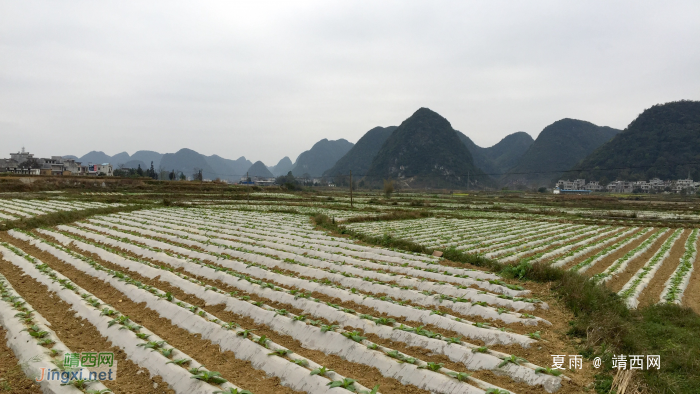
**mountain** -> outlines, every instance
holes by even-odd
[[[252,164],[252,163],[244,157],[234,160],[223,158],[217,155],[210,156],[203,156],[204,159],[211,168],[215,170],[216,176],[208,179],[214,179],[218,178],[233,181],[237,181],[241,179]]]
[[[116,166],[116,163],[111,163],[111,156],[108,155],[101,151],[91,151],[75,161],[81,162],[84,166],[90,163],[98,164],[96,163],[110,163]]]
[[[124,168],[130,168],[137,169],[139,165],[140,165],[143,170],[150,169],[150,164],[151,163],[147,164],[140,160],[130,160],[125,163],[122,163]]]
[[[107,161],[114,166],[118,166],[119,164],[123,164],[129,161],[130,159],[130,155],[126,152],[121,152],[111,157],[110,161]]]
[[[138,160],[143,162],[147,164],[148,168],[150,168],[150,163],[153,162],[154,167],[157,171],[159,167],[161,159],[163,154],[157,152],[145,150],[140,150],[131,155],[130,160]]]
[[[248,177],[256,177],[271,178],[275,176],[267,168],[262,161],[256,161],[247,171]]]
[[[307,173],[312,177],[320,177],[325,171],[329,169],[355,145],[344,139],[334,140],[323,139],[315,144],[311,149],[301,153],[298,157],[291,171],[296,176],[302,176]]]
[[[368,131],[360,139],[343,157],[338,160],[332,168],[324,172],[324,176],[348,175],[352,170],[357,177],[365,175],[370,165],[382,146],[397,126],[390,126],[388,127],[376,127]]]
[[[665,180],[684,179],[690,175],[694,179],[700,178],[700,101],[678,101],[653,106],[642,113],[624,130],[608,142],[600,147],[573,168],[574,172],[568,173],[573,177],[584,177],[589,180],[596,180],[604,184],[614,180],[648,180],[655,177]]]
[[[377,185],[384,179],[399,179],[399,185],[407,185],[415,187],[467,187],[470,180],[471,185],[486,186],[494,184],[482,171],[475,166],[471,154],[449,122],[437,113],[427,108],[420,108],[397,128],[384,143],[369,167],[367,174],[368,181]]]
[[[278,162],[276,166],[269,167],[270,172],[272,172],[274,176],[278,176],[285,175],[292,169],[293,165],[292,160],[286,156]]]
[[[530,135],[524,132],[516,132],[505,137],[499,142],[491,147],[485,148],[479,147],[468,137],[464,134],[458,131],[458,135],[461,141],[465,144],[472,155],[475,165],[479,168],[493,177],[498,177],[514,167],[522,156],[527,151],[534,141]]]
[[[73,155],[63,155],[65,156],[61,156],[65,159],[69,159],[78,160],[79,158]]]
[[[561,176],[565,172],[616,135],[619,130],[603,126],[598,126],[592,123],[580,120],[565,118],[545,127],[519,161],[517,165],[513,168],[503,177],[502,181],[507,184],[518,184],[532,186],[548,186],[553,184],[553,180]]]
[[[159,165],[165,169],[163,170],[170,171],[183,172],[186,176],[191,177],[195,173],[195,169],[202,169],[202,174],[204,179],[215,179],[221,175],[211,167],[204,156],[195,151],[184,148],[175,153],[170,153],[164,154]]]

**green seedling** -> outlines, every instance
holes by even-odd
[[[327,384],[330,388],[340,387],[352,392],[355,392],[356,390],[354,387],[355,379],[345,378],[343,380],[339,381],[332,381]]]
[[[278,349],[270,353],[267,354],[270,355],[274,355],[282,357],[284,357],[288,355],[293,353],[293,351],[292,350],[284,349]]]
[[[533,339],[535,339],[540,340],[541,338],[540,331],[535,331],[537,332],[529,333],[528,332],[527,336]]]
[[[454,372],[448,372],[447,375],[453,377],[458,380],[462,382],[466,381],[470,376],[471,375],[464,372],[458,372],[460,373]]]
[[[515,356],[516,355],[511,355],[511,356],[504,358],[502,362],[498,365],[498,368],[501,368],[506,365],[510,363],[514,364],[519,365],[524,362],[527,362],[527,360],[523,358]]]
[[[167,362],[166,364],[175,364],[181,366],[190,362],[192,360],[183,358],[182,359],[178,359]],[[198,368],[196,371],[198,372]],[[190,372],[192,372],[191,370]]]
[[[428,369],[432,371],[436,371],[440,370],[443,366],[444,364],[442,363],[428,362],[427,365],[421,366],[418,368],[424,369]]]
[[[556,376],[560,376],[562,373],[562,371],[557,369],[553,369],[548,367],[539,367],[535,369],[535,373],[544,373],[550,375]]]
[[[218,390],[213,392],[213,394],[254,394],[248,390],[245,390],[237,388],[230,388],[226,390]]]
[[[310,375],[315,375],[326,376],[324,375],[328,372],[334,371],[332,370],[322,366],[311,371]]]
[[[482,347],[477,347],[472,349],[472,352],[475,353],[486,353],[488,350],[489,349],[485,346],[480,346]]]
[[[356,331],[352,331],[354,332],[346,332],[342,333],[342,335],[354,341],[359,343],[366,339],[366,337],[360,335],[360,333]]]
[[[219,372],[211,371],[200,371],[195,375],[190,378],[208,382],[206,383],[221,384],[227,382],[227,380],[223,378]]]

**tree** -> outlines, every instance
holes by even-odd
[[[174,169],[169,173],[168,178],[170,178],[168,179],[172,181],[175,180],[176,176]]]
[[[386,198],[391,198],[391,195],[394,191],[394,185],[393,181],[389,179],[386,179],[383,181],[384,191]]]
[[[136,169],[136,173],[139,175],[137,176],[143,176],[144,174],[143,170],[140,165],[139,163],[137,170]]]
[[[33,169],[40,169],[41,165],[37,159],[32,157],[33,158],[29,158],[20,164],[19,165],[20,168]]]
[[[202,173],[202,169],[198,168],[195,168],[194,171],[193,176],[193,180],[196,181],[200,181],[200,183],[203,179]]]
[[[180,180],[182,181],[186,181],[187,179],[187,178],[184,173],[180,172],[179,177]]]
[[[547,189],[546,187],[540,187],[538,190],[539,193],[546,193]]]
[[[150,169],[149,170],[149,174],[148,174],[152,179],[156,179],[157,181],[158,177],[154,167],[153,161],[151,161]]]

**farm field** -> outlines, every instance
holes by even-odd
[[[442,266],[439,258],[368,246],[316,230],[306,215],[199,208],[163,208],[96,216],[75,223],[25,231],[11,230],[1,234],[4,318],[18,327],[39,325],[36,330],[47,332],[36,345],[59,350],[53,359],[48,351],[43,362],[51,362],[77,346],[116,348],[130,386],[143,385],[164,392],[210,393],[248,390],[254,393],[289,392],[342,392],[347,390],[388,393],[423,392],[468,393],[502,393],[577,392],[585,383],[584,378],[548,369],[550,346],[561,345],[561,328],[549,321],[551,308],[522,285],[505,282],[495,274],[475,269]],[[67,310],[77,310],[89,332],[87,342],[78,342],[63,334],[78,322]],[[61,302],[62,318],[45,301],[49,292]],[[121,379],[103,384],[115,392],[127,392]],[[34,321],[24,322],[14,316],[16,303]],[[143,369],[149,374],[130,374]]]
[[[0,233],[0,329],[9,360],[0,365],[4,370],[19,364],[7,385],[15,392],[36,392],[39,383],[44,392],[69,393],[342,393],[593,393],[598,371],[585,364],[583,369],[552,369],[552,354],[578,355],[582,348],[569,334],[574,315],[544,283],[517,280],[479,267],[431,256],[432,250],[455,251],[510,265],[541,263],[584,275],[616,292],[630,309],[669,303],[698,309],[700,290],[697,264],[698,230],[691,227],[654,226],[631,219],[590,221],[540,213],[489,211],[482,202],[466,204],[457,196],[404,195],[399,205],[372,193],[354,201],[352,209],[346,195],[257,192],[234,196],[181,193],[175,203],[142,196],[163,194],[146,191],[81,193],[59,200],[0,200],[0,206],[11,206],[35,217],[60,206],[81,209],[111,207],[123,210],[29,228],[19,227]],[[119,367],[119,379],[92,383],[31,382],[43,368],[71,369],[63,364],[63,355],[96,350],[113,352]],[[355,239],[352,234],[378,239],[402,240],[423,246],[427,254],[383,247]],[[314,215],[327,215],[338,231],[323,230]]]
[[[698,244],[698,229],[643,227],[600,225],[586,225],[566,223],[542,223],[520,220],[470,220],[435,218],[413,220],[366,222],[348,224],[347,228],[372,236],[389,236],[414,242],[432,249],[443,250],[451,248],[461,251],[478,254],[505,263],[531,263],[540,262],[591,276],[594,281],[604,283],[623,298],[630,308],[657,303],[676,303],[700,311],[700,293],[697,252]]]
[[[67,211],[76,211],[90,209],[112,207],[120,206],[122,204],[114,203],[109,204],[98,202],[69,201],[57,200],[31,200],[9,199],[0,199],[0,222],[17,220],[36,217],[52,213]]]

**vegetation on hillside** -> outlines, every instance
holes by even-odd
[[[366,174],[369,167],[384,143],[397,127],[395,126],[387,127],[376,127],[368,131],[359,141],[330,169],[325,172],[324,176],[348,175],[352,171],[355,176],[361,176]]]
[[[345,139],[333,140],[329,140],[325,138],[313,145],[311,149],[301,153],[296,160],[292,172],[297,176],[304,174],[308,174],[312,177],[318,177],[322,176],[324,172],[334,166],[336,162],[348,152],[354,145]]]
[[[646,110],[635,119],[626,129],[574,167],[571,176],[597,180],[604,182],[616,180],[647,180],[656,177],[666,180],[671,179],[700,178],[700,112],[700,101],[679,101],[654,106]]]
[[[403,185],[437,187],[479,187],[492,184],[492,180],[475,166],[470,152],[460,140],[457,133],[446,119],[428,108],[421,108],[399,126],[391,135],[378,152],[367,173],[368,182],[379,183],[386,179],[399,179],[398,187]]]
[[[508,184],[522,184],[536,186],[550,186],[553,179],[560,177],[563,173],[614,136],[620,131],[609,127],[598,126],[589,122],[567,118],[555,122],[544,128],[535,141],[523,156],[518,164],[504,177],[503,181]]]
[[[527,151],[534,141],[530,135],[524,132],[516,132],[505,137],[495,145],[487,148],[483,148],[478,146],[466,135],[458,131],[458,135],[472,155],[475,165],[482,170],[493,177],[497,177],[501,174],[505,173],[516,165],[525,152]]]

